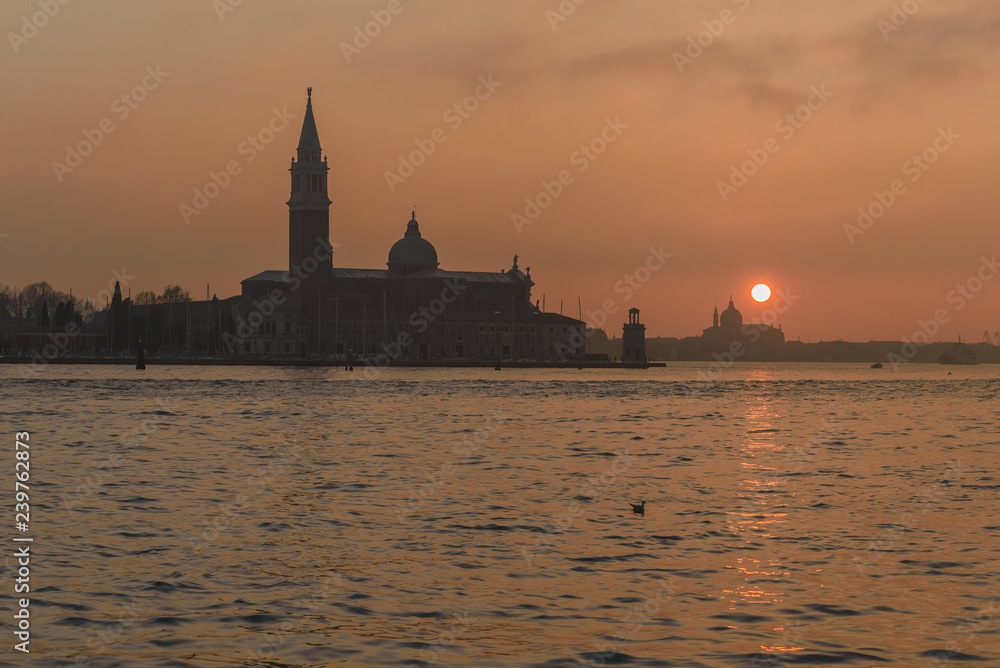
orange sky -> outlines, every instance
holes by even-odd
[[[297,142],[307,86],[311,86],[320,137],[331,164],[331,227],[337,267],[384,267],[389,246],[403,234],[412,206],[444,269],[494,271],[509,267],[514,253],[529,267],[548,308],[576,315],[577,296],[592,313],[607,299],[618,310],[607,329],[618,333],[628,306],[638,306],[651,336],[697,335],[732,292],[747,321],[759,313],[748,292],[759,279],[796,297],[778,320],[789,339],[901,339],[942,310],[941,339],[980,340],[984,330],[1000,330],[1000,270],[982,261],[1000,252],[995,194],[1000,26],[1000,6],[990,0],[906,1],[916,13],[893,15],[893,3],[867,0],[630,0],[585,2],[563,18],[558,0],[418,0],[251,2],[175,2],[90,0],[63,5],[36,30],[24,27],[47,1],[8,0],[0,6],[3,142],[0,187],[0,282],[19,285],[42,280],[81,296],[96,295],[124,266],[134,293],[178,282],[202,299],[207,285],[222,298],[238,293],[240,280],[262,270],[287,268],[287,168]],[[231,160],[241,171],[187,225],[178,208]],[[439,127],[446,138],[411,176],[390,190],[385,175]],[[531,224],[518,228],[511,219],[565,169],[573,180]],[[852,243],[845,228],[897,180],[901,196]],[[285,108],[295,118],[252,158],[244,143]],[[719,184],[752,154],[768,160],[723,200]],[[466,119],[445,112],[478,90],[480,77],[500,84]],[[55,166],[86,133],[102,140],[71,172]],[[671,258],[634,291],[623,286],[660,246]],[[575,151],[601,136],[609,118],[619,123],[605,152],[591,161]],[[387,23],[366,46],[345,50],[375,11]],[[946,148],[925,171],[907,161]],[[135,87],[143,101],[121,102]],[[805,122],[781,120],[798,110]]]

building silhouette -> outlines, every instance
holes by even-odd
[[[628,310],[629,322],[623,325],[622,347],[622,363],[646,363],[646,355],[645,325],[639,322],[639,309],[634,307]]]
[[[323,153],[313,112],[309,88],[305,116],[295,158],[290,165],[289,230],[289,269],[264,271],[243,280],[233,333],[225,336],[229,351],[244,356],[316,358],[376,357],[400,360],[516,360],[551,361],[581,359],[585,346],[585,322],[557,314],[542,312],[533,301],[530,268],[520,269],[516,254],[509,269],[498,272],[441,270],[435,246],[424,237],[413,211],[401,238],[390,246],[385,269],[336,268],[330,238],[329,166]]]
[[[716,306],[713,316],[713,327],[704,329],[700,344],[704,352],[709,353],[738,350],[741,357],[748,361],[774,360],[781,359],[782,350],[785,340],[784,333],[778,328],[758,323],[744,323],[742,314],[735,306],[731,295],[727,308],[720,315]]]

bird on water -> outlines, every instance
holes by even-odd
[[[639,504],[633,504],[630,502],[629,504],[632,508],[633,512],[639,514],[644,514],[645,504],[644,500]]]

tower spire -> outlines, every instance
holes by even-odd
[[[321,145],[311,103],[311,93],[312,89],[310,86],[307,90],[307,105],[298,146],[299,158],[302,159],[301,151],[314,151],[318,154],[321,150]],[[316,161],[320,160],[317,156]]]

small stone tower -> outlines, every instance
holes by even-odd
[[[640,323],[639,318],[640,310],[634,307],[629,310],[629,322],[623,325],[623,352],[622,361],[625,363],[646,363],[645,337],[645,325]]]

